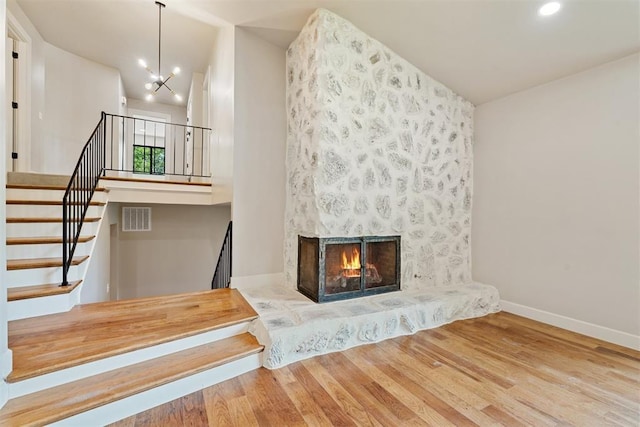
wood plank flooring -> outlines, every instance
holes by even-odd
[[[60,267],[64,264],[62,258],[57,258],[54,257],[50,258],[39,258],[15,259],[7,260],[6,265],[7,270],[11,271],[15,270],[32,269],[41,268]],[[71,265],[79,265],[89,258],[88,254],[83,256],[79,256],[71,258]]]
[[[7,301],[13,301],[34,298],[56,295],[67,294],[71,292],[83,282],[81,280],[69,282],[69,286],[60,286],[60,283],[57,283],[10,288],[7,289]]]
[[[257,314],[235,288],[214,290],[168,296],[80,305],[68,312],[9,322],[9,347],[13,352],[13,370],[7,378],[7,382],[14,382],[84,363],[224,327],[256,318]]]
[[[423,425],[446,426],[557,426],[640,426],[640,352],[621,347],[506,313],[496,313],[482,318],[460,321],[439,328],[298,362],[273,371],[262,368],[115,423],[112,427],[173,426],[332,426],[400,426]]]
[[[62,237],[54,236],[49,236],[45,237],[15,237],[6,239],[6,246],[15,245],[24,245],[47,244],[62,244]],[[96,235],[91,235],[87,236],[80,236],[77,243],[85,243],[94,239]]]
[[[171,184],[184,185],[195,186],[210,187],[213,185],[209,182],[190,182],[186,180],[182,181],[183,180],[155,179],[148,179],[136,177],[127,177],[107,176],[105,177],[101,177],[100,180],[105,181],[137,182],[140,183],[165,184]]]

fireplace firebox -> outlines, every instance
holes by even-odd
[[[316,302],[328,302],[400,290],[400,236],[380,236],[316,238],[299,236],[298,243],[298,280],[297,285],[299,292]]]

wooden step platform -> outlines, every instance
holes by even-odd
[[[43,244],[62,244],[62,237],[49,236],[45,237],[15,237],[6,239],[6,245],[20,245]],[[94,239],[95,235],[89,236],[80,236],[77,243],[85,243],[90,241]]]
[[[7,378],[7,382],[15,382],[89,362],[218,329],[256,319],[257,314],[236,289],[218,289],[193,293],[119,301],[114,301],[76,306],[68,312],[9,322],[9,347],[13,352],[13,370]]]
[[[9,218],[6,218],[6,223],[62,223],[62,218],[44,217],[25,218],[19,217],[13,217]],[[85,217],[84,220],[85,223],[94,222],[98,222],[101,218],[99,217]]]
[[[0,426],[25,426],[49,424],[106,404],[224,364],[261,351],[262,347],[251,334],[245,333],[212,343],[196,347],[66,384],[9,401],[0,411]]]
[[[19,259],[7,260],[7,270],[19,270],[39,268],[61,267],[63,264],[62,258],[35,258],[33,259]],[[90,257],[86,254],[85,256],[72,257],[71,265],[79,265]]]
[[[62,206],[63,203],[62,200],[30,200],[26,199],[24,200],[14,199],[12,200],[6,200],[6,205],[27,205],[50,206]],[[96,201],[92,201],[88,204],[91,206],[105,206],[107,203]],[[75,205],[79,205],[81,203],[72,203]]]
[[[43,190],[62,191],[66,191],[67,186],[55,185],[50,185],[28,184],[7,184],[6,187],[8,189],[34,190]],[[94,191],[100,191],[102,192],[107,190],[103,187],[97,187]]]
[[[82,279],[76,281],[70,282],[68,286],[60,286],[60,283],[47,284],[21,287],[7,288],[7,301],[13,301],[57,295],[66,294],[71,292],[82,283]]]
[[[196,186],[211,187],[213,185],[211,183],[201,182],[194,182],[174,180],[164,180],[150,179],[130,177],[122,177],[109,176],[105,177],[101,177],[100,180],[103,181],[110,181],[133,182],[149,183],[160,184],[185,185]]]

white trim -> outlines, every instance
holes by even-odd
[[[10,321],[52,314],[66,312],[72,309],[78,302],[83,284],[82,283],[69,293],[36,298],[11,301],[8,302],[7,311],[8,320]]]
[[[9,384],[10,397],[14,398],[84,378],[170,354],[230,337],[247,332],[249,323],[244,322],[192,336],[121,354],[46,374]]]
[[[561,328],[626,347],[636,350],[640,350],[640,336],[616,330],[549,312],[507,301],[501,299],[500,303],[504,311],[515,314]]]
[[[0,378],[4,378],[11,372],[12,368],[12,351],[8,348],[0,357]],[[8,401],[9,397],[9,389],[8,385],[4,380],[0,380],[0,409]]]
[[[231,282],[230,287],[235,288],[241,288],[245,286],[264,286],[275,285],[284,283],[284,274],[282,271],[281,273],[263,274],[259,275],[241,276],[235,276],[231,277]]]
[[[5,405],[8,400],[8,387],[7,383],[3,380],[1,381],[0,382],[0,408],[1,408]]]
[[[262,353],[257,353],[178,380],[134,395],[127,398],[104,405],[52,424],[52,426],[83,426],[104,425],[112,423],[197,391],[256,369],[260,368],[262,360]]]

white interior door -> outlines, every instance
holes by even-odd
[[[13,39],[7,37],[5,49],[6,86],[6,116],[6,168],[7,172],[12,172],[14,161],[12,158],[12,154],[14,147],[13,126],[14,120],[13,116],[14,110],[12,106],[14,90],[13,61],[12,55],[14,43]]]

